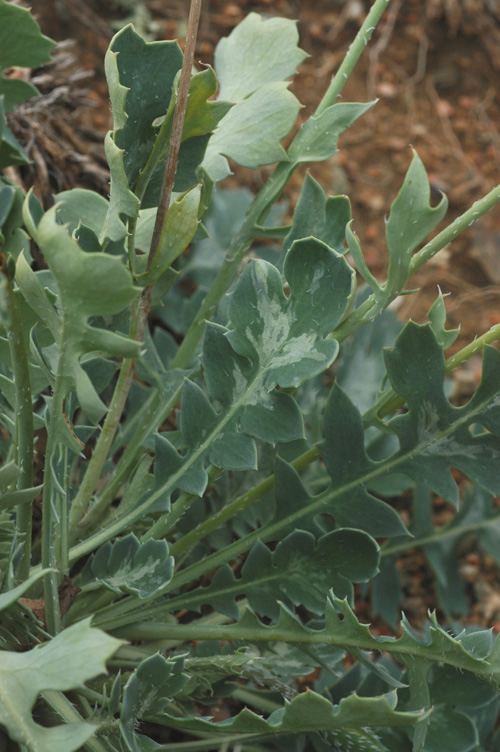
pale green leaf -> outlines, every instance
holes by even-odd
[[[281,387],[296,387],[324,370],[334,359],[338,351],[338,344],[334,340],[324,339],[340,321],[349,306],[355,283],[352,270],[344,259],[319,240],[309,238],[295,242],[285,259],[284,274],[290,289],[290,297],[285,296],[280,275],[272,265],[261,261],[250,263],[240,278],[235,292],[231,295],[229,313],[235,328],[226,334],[235,352],[257,363],[264,376],[263,385],[268,391],[277,384]],[[230,389],[229,394],[239,389],[238,374],[233,374],[224,386],[220,383],[217,388],[220,400],[223,390]],[[254,397],[253,403],[258,404]]]
[[[95,724],[85,723],[44,727],[35,722],[32,716],[33,705],[40,693],[46,690],[66,691],[79,688],[88,680],[105,673],[106,669],[105,663],[115,652],[122,642],[90,626],[90,620],[85,620],[66,629],[51,641],[24,653],[3,652],[0,668],[0,721],[12,740],[24,746],[32,752],[76,752],[96,730]]]
[[[104,146],[111,176],[109,206],[106,218],[101,233],[101,238],[108,238],[113,241],[119,241],[127,235],[127,228],[124,222],[124,218],[137,218],[139,209],[140,201],[131,190],[125,171],[124,162],[124,151],[117,146],[110,131],[105,138]]]
[[[172,202],[166,217],[161,233],[157,251],[153,258],[151,268],[146,272],[138,277],[140,284],[148,285],[158,280],[160,276],[166,272],[173,262],[188,246],[195,234],[199,224],[198,216],[201,192],[200,187],[197,186]]]
[[[9,461],[4,463],[0,468],[0,487],[4,488],[8,486],[15,481],[18,477],[20,472],[18,467],[14,460]]]
[[[235,717],[222,722],[210,722],[201,717],[181,719],[165,714],[155,716],[155,720],[169,726],[187,731],[224,734],[230,733],[279,734],[293,734],[344,729],[356,729],[361,727],[386,726],[412,726],[422,717],[422,713],[410,712],[399,712],[395,710],[396,700],[395,692],[379,697],[360,697],[354,694],[341,700],[338,705],[334,705],[326,698],[310,690],[294,697],[290,702],[285,701],[285,706],[274,712],[266,719],[246,708]],[[357,739],[354,732],[352,740]]]
[[[75,188],[70,190],[59,193],[54,196],[55,202],[57,206],[57,213],[62,223],[67,225],[68,229],[72,233],[82,224],[93,230],[96,235],[99,236],[103,228],[109,205],[107,200],[96,192],[84,189]]]
[[[477,749],[479,740],[476,728],[472,720],[463,713],[449,708],[437,708],[433,711],[423,750],[423,752],[470,752]]]
[[[344,242],[346,234],[346,228],[351,218],[351,209],[349,199],[345,196],[326,197],[323,190],[319,184],[308,172],[305,177],[300,196],[295,209],[292,226],[283,243],[281,255],[285,256],[295,240],[312,237],[322,241],[340,254],[345,254]]]
[[[182,133],[182,142],[194,137],[205,135],[214,131],[220,121],[228,112],[231,108],[231,102],[222,101],[219,92],[219,101],[212,100],[217,91],[217,82],[215,74],[211,66],[207,66],[203,71],[194,74],[191,78],[189,92]]]
[[[454,636],[440,627],[433,612],[420,637],[416,636],[405,617],[401,621],[402,632],[399,638],[371,633],[368,625],[359,622],[346,600],[341,601],[331,593],[326,609],[324,628],[315,628],[305,625],[282,604],[278,623],[264,626],[251,609],[247,609],[237,624],[224,626],[224,628],[198,625],[195,639],[214,639],[213,634],[223,635],[225,640],[243,640],[253,642],[292,642],[297,645],[330,645],[341,647],[346,651],[371,650],[390,653],[398,660],[407,657],[436,664],[441,663],[470,672],[496,688],[500,687],[500,638],[494,638],[490,630],[461,634]],[[181,629],[187,637],[191,632],[185,624],[177,628],[169,627],[170,639],[175,639]]]
[[[57,209],[53,208],[46,213],[40,221],[37,230],[37,239],[57,283],[64,312],[86,323],[87,317],[117,313],[124,309],[137,295],[139,291],[133,286],[130,273],[119,258],[102,253],[89,254],[84,252],[70,236],[65,228],[56,222]]]
[[[280,142],[291,130],[295,122],[300,106],[299,102],[292,93],[287,90],[288,83],[277,81],[261,87],[246,99],[232,108],[222,120],[208,144],[203,166],[214,180],[221,180],[231,173],[226,159],[221,158],[221,154],[243,166],[256,169],[260,166],[280,161],[288,161],[288,157]]]
[[[149,157],[156,138],[157,131],[153,126],[153,121],[166,113],[170,102],[175,77],[182,64],[182,53],[177,42],[166,41],[147,43],[129,25],[116,34],[110,44],[105,64],[114,120],[114,130],[113,139],[119,149],[124,150],[123,162],[127,183],[134,190],[140,172]]]
[[[460,328],[452,329],[446,329],[446,311],[444,301],[444,297],[440,288],[437,298],[427,312],[427,316],[430,322],[431,327],[438,343],[444,350],[448,349],[456,340],[460,332]]]
[[[16,281],[26,302],[50,331],[56,340],[60,341],[62,322],[54,306],[47,293],[47,288],[44,288],[39,275],[34,272],[27,262],[24,253],[21,253],[16,263]]]
[[[218,43],[215,54],[215,67],[220,89],[219,94],[220,98],[233,102],[240,102],[265,84],[284,80],[292,76],[307,54],[297,46],[299,40],[296,23],[287,19],[274,17],[265,20],[256,13],[249,13],[245,18],[229,35]]]
[[[18,66],[25,68],[37,67],[49,61],[51,52],[55,45],[53,41],[41,33],[40,28],[28,9],[14,4],[5,0],[0,0],[0,72],[9,67]],[[30,97],[38,94],[38,90],[28,82],[17,79],[7,79],[0,76],[0,95],[4,94],[6,109],[10,110],[15,105]]]
[[[64,321],[64,341],[59,343],[68,361],[65,371],[65,392],[75,389],[82,407],[90,420],[97,424],[106,410],[87,374],[80,364],[80,357],[88,352],[99,351],[112,356],[137,357],[140,344],[120,334],[91,326],[88,321],[91,316],[119,313],[139,294],[139,288],[134,287],[131,275],[119,257],[101,253],[88,253],[82,250],[78,244],[68,233],[67,229],[56,222],[57,206],[42,216],[35,230],[37,240],[56,282]],[[54,313],[49,315],[40,284],[35,284],[32,275],[24,268],[26,295],[50,326],[55,329]],[[48,374],[56,370],[60,352],[53,353],[55,364],[44,363],[50,348],[41,349],[37,343],[32,330],[33,347],[39,355],[39,363],[47,366]],[[59,425],[62,436],[66,436],[66,444],[74,449],[74,442],[69,438],[66,417],[60,416]],[[59,337],[59,329],[53,333]]]
[[[39,484],[39,486],[16,490],[0,494],[0,510],[8,509],[9,508],[32,501],[42,490],[43,486]]]

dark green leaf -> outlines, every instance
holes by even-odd
[[[406,474],[417,483],[425,485],[456,506],[458,502],[458,490],[451,474],[451,468],[458,468],[491,494],[500,493],[500,406],[497,395],[500,389],[500,354],[493,347],[486,347],[483,356],[483,373],[479,387],[468,403],[460,408],[453,407],[445,396],[443,385],[445,373],[444,357],[429,325],[422,326],[409,322],[399,337],[394,348],[386,351],[386,361],[390,380],[396,392],[404,397],[408,404],[409,414],[395,417],[389,424],[398,437],[401,447],[397,470]],[[482,426],[485,432],[474,436],[470,428],[474,423]]]
[[[371,102],[366,104],[352,103],[338,103],[329,107],[319,115],[314,115],[307,120],[295,138],[288,152],[288,156],[291,161],[297,163],[323,161],[332,156],[337,150],[337,143],[339,135],[376,103]]]
[[[408,269],[412,253],[417,246],[442,219],[446,211],[448,203],[444,194],[436,207],[429,206],[430,194],[430,187],[425,169],[417,153],[413,150],[413,159],[406,175],[404,183],[396,199],[392,205],[390,214],[386,226],[386,236],[390,259],[386,288],[391,291],[392,295],[399,294],[406,283],[408,276]]]

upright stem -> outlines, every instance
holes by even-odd
[[[183,61],[173,122],[169,148],[163,178],[158,208],[148,260],[147,268],[149,271],[159,244],[162,230],[170,204],[181,141],[189,91],[190,81],[193,64],[202,0],[191,0]]]
[[[94,492],[100,477],[119,424],[131,386],[135,365],[135,359],[125,358],[122,363],[118,378],[111,402],[98,439],[78,492],[71,507],[69,519],[70,530],[74,531],[80,520],[87,512],[90,500]],[[141,315],[143,300],[142,296],[140,300],[136,305],[136,310],[132,311],[130,333],[131,338],[141,341],[147,316]]]
[[[163,178],[157,215],[146,269],[151,267],[155,256],[170,203],[181,140],[187,102],[202,0],[191,0],[190,10],[183,62],[169,148]],[[135,368],[135,359],[124,359],[106,419],[70,514],[70,524],[73,531],[86,513],[100,477],[123,413],[131,385]],[[153,288],[151,284],[144,290],[139,303],[132,312],[130,336],[140,342],[142,340],[149,313],[151,308]]]
[[[17,309],[11,277],[5,272],[6,283],[5,287],[7,315],[8,319],[7,332],[14,379],[16,416],[14,444],[15,450],[14,459],[19,469],[19,475],[17,479],[17,489],[21,490],[33,487],[33,413],[28,361],[24,344],[21,320]],[[16,510],[16,532],[23,544],[21,556],[16,571],[16,579],[23,581],[29,577],[31,558],[32,515],[32,506],[30,501],[19,505]]]
[[[66,335],[63,328],[61,343],[61,350],[50,409],[50,417],[48,429],[42,503],[41,562],[42,568],[49,568],[53,570],[44,576],[44,589],[45,611],[47,631],[54,636],[61,630],[61,622],[58,591],[58,587],[63,574],[67,574],[69,570],[69,554],[67,542],[68,532],[67,526],[68,522],[67,514],[63,507],[69,502],[66,496],[67,482],[66,478],[67,468],[63,465],[62,482],[55,476],[62,453],[63,461],[67,454],[60,437],[66,431],[62,424],[66,419],[64,414],[65,406],[65,399],[71,388],[69,383],[72,359],[76,356],[66,344]]]
[[[369,41],[389,3],[391,0],[375,0],[368,14],[365,19],[334,77],[330,85],[317,108],[315,114],[318,115],[330,106],[336,103],[339,96],[343,88]]]

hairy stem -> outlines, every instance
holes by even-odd
[[[208,626],[201,628],[197,623],[174,625],[150,622],[140,622],[115,631],[115,635],[131,640],[180,639],[186,641],[200,641],[204,640],[227,641],[240,640],[254,642],[281,642],[300,645],[329,645],[341,647],[347,651],[354,650],[381,650],[395,655],[417,657],[434,662],[444,663],[461,669],[465,667],[498,689],[498,681],[492,673],[490,664],[486,661],[481,661],[466,653],[459,657],[444,654],[441,648],[415,641],[409,644],[402,639],[387,638],[374,644],[374,638],[368,630],[362,635],[357,633],[350,636],[342,632],[338,635],[334,629],[318,631],[308,631],[280,625],[269,627],[262,625],[249,626],[241,625]]]
[[[67,482],[66,450],[60,439],[66,429],[65,424],[65,399],[70,390],[69,376],[71,372],[70,363],[75,356],[66,342],[66,335],[63,328],[59,361],[50,409],[50,417],[47,434],[46,459],[42,500],[41,567],[55,569],[44,576],[45,619],[48,633],[55,635],[61,630],[61,621],[58,588],[63,575],[69,573],[69,554],[67,545],[68,531],[67,527],[68,516],[64,506],[69,502],[66,494]],[[61,471],[59,464],[63,465]]]
[[[19,475],[16,484],[18,490],[27,489],[33,487],[33,411],[27,354],[24,346],[22,326],[16,303],[12,282],[7,272],[6,275],[5,295],[6,299],[7,327],[7,335],[13,372],[15,393],[15,409],[16,413],[14,447],[14,459],[19,469]],[[23,581],[29,577],[31,561],[32,513],[31,502],[18,505],[16,512],[16,533],[23,545],[21,556],[16,571],[16,579]]]

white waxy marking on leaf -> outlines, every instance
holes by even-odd
[[[257,340],[249,326],[245,329],[245,335],[254,347],[259,356],[259,361],[262,363],[268,361],[281,346],[288,336],[290,328],[290,322],[287,315],[282,311],[279,301],[271,299],[261,313],[261,320],[263,324],[262,332]]]
[[[323,361],[325,356],[313,347],[316,339],[315,335],[311,333],[303,333],[303,334],[288,341],[283,347],[281,352],[276,354],[272,361],[272,366],[277,367],[292,364],[306,357],[311,360]]]
[[[233,404],[244,392],[248,388],[248,383],[244,376],[239,367],[235,363],[232,373],[233,380],[234,384],[233,397]]]
[[[325,269],[323,264],[319,264],[314,271],[313,278],[310,286],[307,292],[312,295],[318,290],[320,286],[319,282],[325,275]]]

